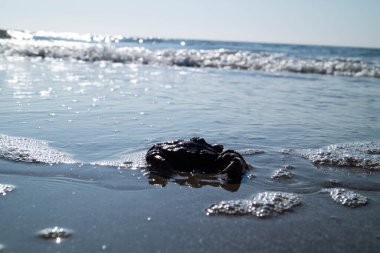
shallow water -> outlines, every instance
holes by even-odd
[[[108,61],[87,62],[70,58],[44,58],[19,55],[0,55],[0,185],[14,185],[14,189],[0,196],[1,220],[0,244],[4,246],[4,252],[118,252],[122,251],[145,252],[225,252],[231,251],[288,252],[316,251],[321,252],[374,252],[380,245],[380,221],[377,216],[380,205],[380,172],[376,169],[335,162],[365,159],[378,166],[380,141],[380,82],[378,78],[324,75],[213,68],[131,64]],[[147,174],[144,168],[144,153],[154,143],[181,138],[186,139],[193,136],[201,136],[211,143],[222,143],[225,147],[240,151],[253,168],[238,185],[227,185],[212,177],[204,176],[162,178]],[[223,201],[242,201],[264,192],[278,192],[296,194],[301,204],[286,212],[263,219],[252,216],[207,215],[206,208]],[[342,188],[364,196],[369,200],[366,205],[354,208],[335,203],[325,189]],[[38,231],[56,226],[73,230],[73,235],[58,242],[39,239]],[[299,49],[300,53],[327,57],[324,50]],[[291,171],[292,177],[272,177],[279,169]],[[315,163],[314,157],[325,153],[325,163]],[[350,57],[348,50],[341,49],[343,57]],[[291,50],[278,46],[276,53]],[[250,45],[240,44],[240,49],[248,50]],[[371,152],[363,150],[371,142]],[[377,60],[369,56],[365,60]]]

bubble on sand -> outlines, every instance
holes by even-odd
[[[336,202],[341,204],[345,206],[354,207],[359,207],[367,204],[368,202],[368,198],[360,194],[341,188],[332,188],[330,189],[323,189],[322,192],[327,193],[329,193],[332,199]]]
[[[372,170],[380,170],[380,142],[354,142],[352,143],[340,144],[336,144],[332,145],[319,149],[314,149],[284,150],[283,152],[288,154],[292,154],[299,155],[310,160],[312,162],[317,165],[324,165],[333,166],[348,167],[346,166],[362,168]]]
[[[254,195],[252,199],[244,200],[239,200],[223,201],[217,204],[213,204],[208,208],[206,210],[207,215],[252,215],[261,218],[263,218],[277,215],[289,210],[294,207],[301,204],[300,198],[295,194],[291,193],[277,192],[262,192]]]
[[[56,150],[50,147],[47,141],[39,140],[23,137],[16,137],[0,134],[0,158],[2,158],[18,162],[39,163],[55,164],[60,163],[72,164],[77,162],[69,157],[66,153]]]
[[[73,233],[72,230],[56,226],[51,228],[46,228],[38,232],[38,236],[43,239],[50,240],[56,240],[54,241],[58,244],[61,243],[62,239],[70,237],[72,234]]]
[[[7,184],[0,184],[0,195],[4,195],[3,196],[7,194],[7,192],[10,192],[14,190],[15,188],[15,186]]]
[[[271,177],[273,179],[288,179],[293,177],[293,173],[290,170],[282,168],[277,170],[276,170]]]

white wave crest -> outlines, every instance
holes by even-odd
[[[73,42],[64,41],[30,40],[0,40],[0,54],[6,56],[39,57],[46,58],[73,59],[92,62],[97,61],[108,61],[126,63],[174,66],[221,68],[265,71],[270,72],[285,72],[351,76],[359,76],[380,78],[380,63],[361,60],[353,58],[338,57],[332,58],[303,58],[290,56],[280,53],[256,52],[220,49],[216,50],[176,49],[154,50],[149,50],[143,47],[119,47],[114,44]]]
[[[6,30],[7,33],[11,38],[19,40],[57,40],[66,41],[89,42],[107,42],[105,43],[114,42],[119,42],[123,37],[119,35],[114,36],[110,35],[91,34],[89,33],[85,34],[81,34],[70,32],[58,32],[40,31],[32,32],[28,31],[10,30]]]

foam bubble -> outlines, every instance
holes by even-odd
[[[129,168],[133,169],[144,168],[146,167],[145,157],[145,153],[144,152],[140,152],[138,153],[128,154],[124,155],[119,159],[121,160],[114,160],[106,161],[108,160],[102,161],[92,162],[91,164],[93,165],[108,166],[112,167]]]
[[[0,134],[0,158],[2,158],[18,162],[39,163],[55,164],[60,163],[64,163],[69,164],[76,163],[78,162],[70,158],[67,154],[49,147],[48,142],[46,141],[23,137],[16,137]]]
[[[293,176],[293,174],[290,170],[283,168],[276,170],[271,177],[273,179],[286,179],[294,177]]]
[[[283,153],[294,154],[299,155],[308,159],[312,162],[317,165],[342,166],[346,166],[362,168],[372,170],[380,170],[380,142],[352,142],[354,143],[340,144],[336,144],[332,145],[319,149],[311,149],[289,150],[284,150]]]
[[[4,195],[3,196],[7,194],[7,192],[10,192],[14,190],[15,188],[15,186],[7,184],[0,184],[0,195]]]
[[[289,210],[294,207],[301,204],[300,198],[295,194],[291,193],[277,192],[262,192],[254,195],[252,199],[246,200],[241,200],[223,201],[217,204],[212,205],[206,209],[207,215],[252,215],[261,218],[277,215]]]
[[[326,192],[330,194],[331,198],[336,202],[341,204],[345,206],[354,207],[359,207],[365,205],[368,201],[367,197],[363,196],[363,195],[341,188],[333,188],[329,189],[325,189],[321,192]]]

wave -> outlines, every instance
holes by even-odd
[[[56,164],[61,163],[70,164],[77,163],[77,161],[73,160],[69,155],[63,152],[54,149],[50,147],[47,141],[39,140],[23,137],[17,137],[0,134],[0,158],[1,158],[17,162],[36,163]]]
[[[81,34],[68,32],[61,32],[59,33],[55,32],[41,31],[31,32],[27,31],[9,30],[0,30],[0,38],[11,38],[19,40],[56,40],[66,41],[89,42],[106,42],[104,43],[112,42],[116,43],[126,38],[122,36],[118,35],[114,36],[110,35]]]
[[[88,43],[59,40],[60,41],[42,40],[32,40],[8,39],[6,40],[0,40],[0,54],[6,57],[10,56],[33,57],[64,59],[72,59],[89,62],[104,61],[139,64],[188,67],[205,68],[216,68],[250,70],[272,72],[285,72],[311,74],[371,77],[380,78],[380,62],[376,61],[364,60],[360,58],[338,57],[326,57],[308,58],[297,56],[291,56],[284,53],[266,52],[255,52],[243,50],[236,50],[216,49],[212,50],[192,49],[169,49],[151,50],[144,47],[134,46],[120,46],[116,44],[108,43]]]

